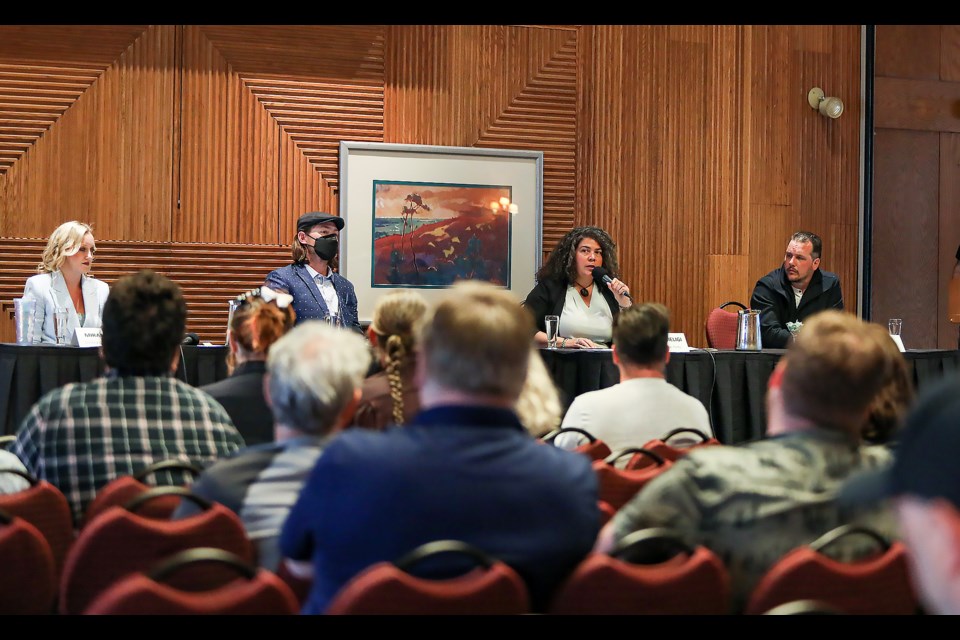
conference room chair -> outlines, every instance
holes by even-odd
[[[157,487],[142,494],[126,505],[109,507],[81,530],[66,559],[59,587],[58,611],[63,614],[80,614],[109,586],[132,572],[148,570],[159,562],[178,552],[198,547],[213,547],[232,552],[248,562],[256,562],[255,550],[239,517],[232,511],[221,504],[204,500],[183,487]],[[221,566],[208,563],[183,569],[168,577],[170,586],[186,590],[211,588],[225,583],[237,576]],[[137,510],[148,501],[171,495],[195,502],[203,510],[186,518],[175,520],[161,520],[140,515]]]
[[[602,500],[598,500],[598,507],[600,514],[600,526],[603,527],[616,513],[616,509],[606,501]]]
[[[667,470],[673,463],[650,451],[640,448],[628,448],[612,454],[603,460],[595,460],[592,465],[598,479],[598,500],[608,503],[615,510],[619,509],[650,481],[661,473]],[[616,466],[616,462],[623,457],[641,454],[651,457],[655,464],[638,469],[621,469]]]
[[[93,500],[88,504],[81,527],[85,527],[91,520],[111,506],[123,506],[155,486],[146,483],[147,479],[159,472],[167,470],[181,470],[189,472],[194,480],[203,470],[197,465],[177,459],[157,461],[134,474],[121,476],[111,481],[99,489]],[[139,511],[140,515],[161,519],[169,519],[181,501],[178,495],[168,495],[159,497],[142,505]]]
[[[843,613],[832,606],[827,604],[822,601],[813,599],[806,599],[787,602],[776,606],[766,612],[762,615],[843,615]]]
[[[889,540],[870,528],[846,524],[825,534],[813,542],[788,552],[769,569],[753,590],[745,609],[745,614],[762,614],[782,604],[799,600],[816,600],[845,614],[917,614],[921,609],[909,576],[906,549],[902,542]],[[874,541],[878,548],[877,553],[854,561],[840,561],[824,553],[841,539],[855,535],[866,536]]]
[[[212,547],[198,547],[177,553],[144,572],[136,571],[112,584],[96,597],[84,611],[85,615],[294,615],[299,613],[300,605],[289,586],[273,573],[257,566],[230,552]],[[202,590],[186,590],[175,587],[167,582],[172,575],[189,567],[213,563],[231,570],[236,577],[227,583]]]
[[[26,520],[0,508],[0,605],[0,615],[42,615],[54,613],[54,608],[57,586],[53,555],[49,545],[41,532]]]
[[[530,613],[531,609],[528,590],[521,577],[510,566],[473,546],[459,540],[440,540],[421,545],[394,562],[381,562],[368,567],[349,581],[334,597],[325,613],[329,615],[516,615]],[[448,578],[434,578],[418,576],[412,573],[416,566],[436,558],[439,554],[452,554],[468,562],[469,570],[461,575]]]
[[[53,556],[55,573],[60,578],[67,554],[75,541],[75,529],[71,509],[64,495],[56,486],[45,480],[39,480],[30,473],[17,470],[0,470],[0,473],[11,473],[26,479],[30,485],[27,489],[14,493],[0,495],[0,508],[29,522],[43,534],[49,545]]]
[[[741,309],[748,309],[744,304],[734,301],[728,301],[709,311],[705,324],[705,331],[708,347],[718,349],[731,350],[736,348],[739,317],[736,311],[727,311],[726,308],[732,306]]]
[[[731,613],[731,587],[729,574],[721,559],[712,551],[702,545],[690,546],[674,531],[662,527],[636,531],[625,537],[609,554],[591,552],[559,588],[547,613],[555,615],[721,615]]]
[[[541,442],[549,444],[555,444],[556,437],[563,433],[576,433],[584,437],[584,442],[571,450],[585,455],[594,460],[601,460],[610,455],[612,452],[609,446],[604,442],[594,436],[586,430],[575,427],[567,427],[554,430],[546,434],[541,438]]]
[[[642,448],[655,453],[666,460],[675,461],[687,454],[692,450],[700,447],[720,445],[720,441],[695,428],[680,427],[670,431],[660,438],[653,439],[643,444]],[[649,456],[641,454],[634,454],[624,468],[633,469],[643,468],[655,464],[655,460]],[[677,440],[677,436],[685,435],[691,434],[697,441],[688,443]]]

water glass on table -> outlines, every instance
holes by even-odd
[[[68,313],[66,308],[60,307],[56,307],[54,313],[55,330],[56,338],[56,343],[59,345],[63,345],[67,344],[67,323]]]
[[[557,346],[557,341],[559,325],[559,316],[555,315],[547,315],[545,318],[545,331],[547,339],[547,347],[554,350]]]
[[[902,319],[893,318],[888,320],[888,331],[891,336],[897,335],[898,337],[901,333],[902,325]]]

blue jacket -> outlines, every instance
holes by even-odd
[[[297,324],[310,319],[323,319],[329,313],[326,305],[315,282],[310,276],[305,264],[296,263],[274,270],[267,275],[264,285],[272,289],[285,291],[292,295]],[[351,282],[334,271],[332,278],[339,302],[339,311],[345,326],[362,333],[362,329],[358,317],[358,302],[354,287]]]

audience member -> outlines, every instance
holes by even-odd
[[[910,574],[926,613],[951,615],[960,614],[960,467],[957,463],[960,454],[960,377],[952,375],[920,393],[916,404],[907,415],[904,428],[899,432],[893,462],[885,468],[863,473],[850,479],[841,491],[840,501],[848,506],[892,504],[905,543],[909,550]]]
[[[344,332],[317,321],[300,324],[277,341],[270,350],[268,362],[267,390],[275,422],[275,441],[242,449],[230,458],[219,460],[205,470],[191,485],[192,492],[206,499],[224,504],[240,516],[250,537],[257,546],[259,565],[276,572],[280,561],[277,543],[280,529],[317,459],[332,436],[350,422],[360,396],[360,387],[369,364],[370,355],[364,338],[351,332]],[[198,507],[190,501],[182,501],[174,517],[178,518],[197,512]]]
[[[784,554],[845,523],[868,526],[891,538],[897,534],[892,512],[888,508],[850,509],[837,504],[836,496],[844,480],[860,470],[878,468],[890,462],[891,454],[888,448],[861,446],[861,432],[871,404],[886,378],[888,365],[883,340],[890,341],[886,331],[844,312],[826,311],[809,320],[778,364],[767,389],[768,438],[736,447],[706,447],[693,450],[648,484],[611,519],[598,537],[597,550],[608,551],[629,533],[646,527],[666,527],[678,530],[690,544],[703,544],[722,557],[731,575],[735,609],[739,612],[762,574]],[[870,538],[851,535],[830,546],[828,553],[839,559],[853,559],[876,550]]]
[[[871,405],[862,436],[867,443],[884,445],[890,443],[895,437],[907,412],[914,401],[915,393],[914,386],[910,376],[906,360],[893,340],[881,340],[890,365],[885,383]]]
[[[516,404],[516,412],[520,421],[533,437],[539,438],[556,429],[560,424],[564,412],[559,392],[554,381],[536,348],[531,347],[527,375]]]
[[[33,406],[18,429],[14,450],[31,474],[51,482],[65,494],[78,527],[89,502],[103,485],[118,477],[135,473],[155,462],[174,458],[200,466],[238,450],[245,443],[223,408],[206,393],[173,377],[184,333],[187,309],[180,287],[162,275],[146,270],[117,279],[104,307],[102,353],[107,370],[105,376],[88,382],[67,384],[46,394]],[[166,470],[155,474],[158,484],[182,485],[192,479],[188,471]]]
[[[29,488],[29,482],[23,477],[13,473],[5,473],[8,471],[16,471],[27,472],[26,468],[17,456],[11,452],[6,450],[0,449],[0,494],[4,494],[15,493]]]
[[[96,252],[95,240],[90,226],[77,221],[69,221],[58,226],[50,236],[37,269],[39,273],[27,279],[24,289],[23,298],[36,300],[35,334],[37,341],[47,344],[57,344],[55,310],[62,307],[67,313],[64,334],[69,344],[77,327],[92,328],[101,327],[104,306],[109,294],[109,286],[104,282],[93,277],[90,272]]]
[[[670,355],[668,347],[669,313],[665,306],[655,303],[644,303],[622,310],[614,323],[612,357],[620,372],[620,383],[607,388],[581,394],[574,399],[564,417],[561,426],[579,428],[604,441],[615,452],[631,447],[639,447],[680,427],[697,429],[709,437],[713,436],[708,413],[700,401],[666,381],[665,372]],[[557,437],[556,445],[572,450],[578,443],[578,433],[568,432]]]
[[[360,405],[354,420],[355,425],[380,430],[391,424],[404,425],[419,411],[419,385],[415,377],[417,355],[415,337],[417,329],[427,309],[425,298],[416,290],[396,290],[383,295],[376,303],[367,335],[380,364],[380,370],[365,380]]]
[[[421,544],[442,539],[458,539],[473,545],[511,565],[527,582],[534,607],[542,611],[557,586],[589,552],[600,524],[596,477],[586,456],[540,444],[526,432],[513,411],[528,371],[532,319],[508,292],[484,282],[464,281],[455,284],[428,315],[420,337],[421,411],[408,426],[379,432],[353,428],[338,435],[319,459],[282,530],[280,545],[283,555],[295,561],[290,570],[299,576],[312,565],[314,579],[304,613],[322,613],[336,592],[361,570],[379,561],[394,561]],[[435,576],[454,572],[448,561],[433,566]]]
[[[339,234],[345,223],[344,218],[321,212],[310,212],[300,216],[297,223],[297,233],[292,242],[292,264],[272,271],[267,275],[264,284],[271,289],[292,294],[297,323],[312,319],[325,320],[362,333],[358,317],[358,302],[353,284],[338,272]]]
[[[540,345],[547,345],[544,316],[557,315],[559,319],[558,347],[565,348],[595,348],[610,344],[613,321],[622,309],[632,305],[628,287],[620,280],[616,245],[608,233],[599,227],[585,226],[574,228],[561,239],[537,274],[537,284],[528,294],[523,304],[531,312],[536,327],[533,333],[535,342]],[[610,283],[597,285],[593,274],[595,268],[604,268],[609,275]]]
[[[264,395],[264,378],[268,353],[272,345],[293,327],[296,316],[291,304],[292,295],[276,292],[264,286],[239,295],[240,306],[232,313],[228,334],[229,353],[227,359],[229,377],[201,387],[223,406],[248,446],[269,442],[274,440],[273,416]]]
[[[751,308],[760,310],[762,346],[766,348],[785,348],[805,321],[813,315],[827,309],[843,310],[844,306],[840,282],[837,274],[820,270],[822,243],[820,236],[810,232],[798,231],[791,236],[786,249],[783,264],[763,277],[756,283],[751,300]]]

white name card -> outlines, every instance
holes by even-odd
[[[75,346],[82,347],[97,347],[101,346],[102,338],[102,328],[86,328],[78,327],[75,331],[73,342]]]
[[[900,352],[906,352],[900,335],[892,335],[890,336],[897,345]]]
[[[685,337],[685,333],[668,333],[668,349],[672,352],[689,352],[690,348]]]

